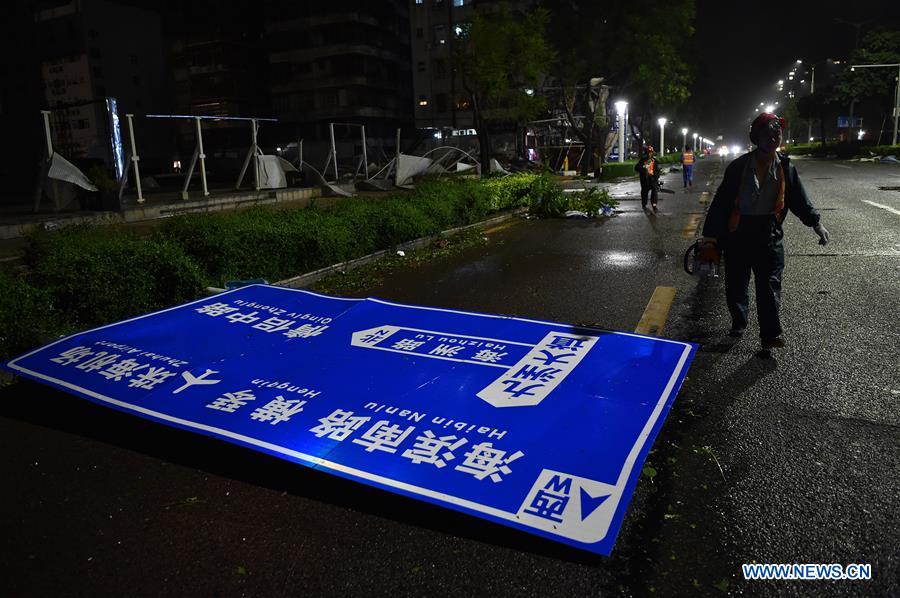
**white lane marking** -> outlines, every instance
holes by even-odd
[[[900,215],[900,210],[895,209],[895,208],[867,200],[860,200],[863,202],[882,209],[889,211],[898,215]]]
[[[841,168],[852,169],[852,167],[850,166],[838,164],[834,164],[833,166]]]

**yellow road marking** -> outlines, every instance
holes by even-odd
[[[701,214],[691,214],[688,222],[684,228],[682,232],[682,237],[685,239],[693,239],[699,222],[702,216]]]
[[[515,220],[510,220],[504,223],[500,224],[496,226],[482,231],[483,234],[491,234],[505,229],[514,225],[520,221],[517,219]]]
[[[672,304],[677,290],[673,287],[663,287],[661,286],[656,288],[635,330],[635,333],[653,336],[661,336]]]

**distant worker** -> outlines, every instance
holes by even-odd
[[[643,209],[647,210],[647,202],[649,196],[653,211],[657,211],[659,182],[659,162],[656,160],[654,148],[650,145],[643,146],[643,154],[635,167],[635,171],[639,173],[640,177],[641,193],[641,200]]]
[[[709,208],[703,230],[703,242],[708,247],[715,243],[724,251],[726,298],[732,321],[731,336],[741,337],[748,323],[748,291],[751,271],[754,277],[757,313],[763,350],[784,347],[783,330],[779,315],[784,264],[783,232],[782,223],[789,209],[819,236],[819,244],[824,245],[829,241],[829,233],[820,223],[820,216],[809,200],[796,170],[787,155],[777,153],[786,120],[771,113],[763,113],[752,121],[749,137],[756,149],[733,160],[727,167],[722,181]]]
[[[684,188],[691,186],[692,188],[693,174],[693,167],[695,159],[692,149],[689,145],[685,145],[681,158],[682,170],[683,174]]]

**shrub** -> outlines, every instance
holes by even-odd
[[[541,217],[558,217],[563,215],[568,209],[568,201],[560,186],[555,183],[549,176],[542,176],[534,181],[529,192],[528,200],[529,212],[534,215]]]
[[[601,180],[611,180],[617,178],[631,176],[638,176],[634,169],[637,162],[632,160],[621,163],[615,162],[611,163],[607,163],[603,165],[601,173]]]
[[[35,287],[25,281],[22,277],[0,272],[0,360],[6,360],[50,340],[61,328],[58,315],[51,304],[49,292]]]
[[[39,233],[30,237],[25,259],[31,269],[30,282],[46,292],[58,312],[65,315],[66,321],[76,327],[83,328],[130,317],[192,300],[200,296],[203,286],[200,271],[179,246],[172,242],[152,240],[140,240],[132,237],[100,232],[96,229],[76,228],[53,233]]]

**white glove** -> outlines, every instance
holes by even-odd
[[[829,239],[829,234],[826,228],[822,224],[818,224],[814,226],[814,231],[819,237],[819,244],[824,246],[828,243]]]

